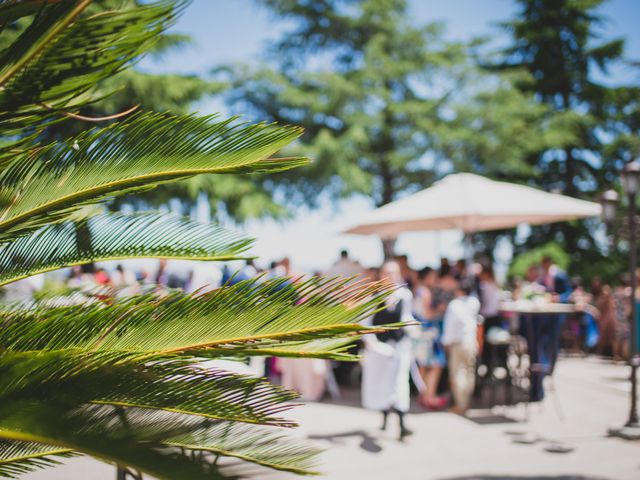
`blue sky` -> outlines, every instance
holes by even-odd
[[[287,24],[276,18],[252,0],[195,0],[173,28],[175,32],[187,33],[194,38],[194,45],[167,55],[159,62],[143,61],[142,68],[158,72],[178,72],[205,75],[217,64],[238,62],[256,64],[262,60],[262,53],[269,41],[276,39],[286,30]],[[357,199],[313,212],[301,209],[294,220],[285,222],[263,221],[250,223],[243,228],[259,239],[253,252],[262,258],[263,263],[289,254],[297,271],[311,271],[324,268],[334,260],[340,248],[347,247],[364,265],[374,265],[382,260],[379,244],[376,238],[339,235],[341,230],[356,222],[361,215],[373,207],[366,199]],[[508,39],[496,24],[512,17],[517,8],[512,0],[410,0],[412,20],[417,23],[440,21],[446,23],[448,39],[465,40],[475,36],[494,35],[497,45]],[[435,264],[440,255],[457,258],[462,255],[459,233],[454,232],[416,233],[403,235],[398,242],[398,250],[409,254],[413,266],[418,268],[426,264]],[[609,19],[602,29],[603,37],[608,38],[623,36],[627,39],[626,57],[640,60],[640,0],[609,0],[600,11]],[[613,83],[640,81],[640,76],[623,67],[613,71]],[[218,101],[206,101],[194,107],[203,113],[224,110],[224,106]],[[506,261],[510,254],[506,246],[499,251]]]
[[[160,64],[154,65],[153,70],[205,73],[215,64],[230,62],[259,62],[266,43],[276,38],[287,28],[287,24],[275,17],[253,0],[194,0],[172,30],[187,33],[194,38],[196,45],[167,56]],[[515,2],[508,0],[409,0],[411,15],[416,24],[442,20],[447,26],[447,36],[452,39],[468,39],[475,36],[494,35],[505,37],[497,23],[508,19],[516,12]],[[601,12],[609,19],[605,27],[607,37],[625,36],[628,40],[628,55],[633,58],[640,58],[640,31],[637,26],[640,19],[640,0],[611,0],[603,5]]]

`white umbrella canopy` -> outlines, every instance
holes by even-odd
[[[468,173],[450,174],[431,187],[381,207],[367,214],[358,225],[348,229],[344,233],[368,235],[377,235],[383,238],[394,238],[400,233],[412,231],[445,230],[459,229],[466,234],[481,231],[487,231],[515,227],[522,223],[534,225],[598,216],[602,210],[599,204],[557,194],[549,193],[526,186],[491,180],[478,175]]]

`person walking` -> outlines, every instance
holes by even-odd
[[[389,414],[394,412],[399,416],[400,440],[413,432],[405,425],[405,417],[410,405],[410,391],[409,380],[412,357],[412,345],[411,338],[413,326],[406,326],[401,328],[363,337],[364,349],[362,364],[362,404],[366,408],[382,412],[383,418],[381,429],[386,430]],[[381,279],[390,281],[398,287],[386,298],[382,309],[363,323],[375,326],[401,322],[405,323],[414,322],[414,318],[411,313],[413,296],[410,290],[404,285],[400,267],[395,261],[389,261],[383,265],[380,275]]]

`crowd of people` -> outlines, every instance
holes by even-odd
[[[529,363],[529,399],[535,401],[543,397],[542,380],[553,372],[560,345],[620,358],[628,356],[631,293],[628,280],[624,279],[614,289],[595,278],[590,292],[588,294],[576,279],[572,279],[547,256],[529,267],[525,279],[515,278],[507,290],[499,285],[490,262],[469,265],[463,259],[451,264],[443,258],[437,270],[428,266],[418,270],[410,268],[408,258],[402,255],[388,261],[379,269],[363,269],[343,251],[338,261],[326,273],[334,275],[352,275],[362,272],[374,279],[385,279],[397,285],[398,289],[387,299],[383,309],[368,321],[373,326],[404,321],[407,327],[363,337],[362,386],[363,406],[383,412],[383,429],[391,412],[398,413],[401,436],[409,434],[404,417],[409,408],[410,378],[417,388],[419,405],[430,410],[448,409],[462,414],[469,408],[479,380],[489,380],[495,365],[508,369],[505,339],[517,338],[524,343]],[[502,307],[503,302],[541,302],[552,304],[572,303],[575,307],[570,314],[551,313],[527,319],[527,315],[514,325],[514,316]]]
[[[374,315],[370,321],[375,326],[389,323],[404,322],[403,328],[365,337],[362,367],[362,400],[365,407],[383,411],[383,428],[386,428],[388,414],[396,411],[400,422],[400,436],[404,437],[412,432],[405,426],[404,417],[409,408],[410,379],[413,366],[413,381],[418,390],[418,401],[426,409],[439,410],[450,406],[453,411],[464,413],[469,407],[476,380],[476,362],[480,346],[478,326],[483,312],[491,319],[498,316],[501,291],[498,287],[491,266],[478,266],[475,272],[469,271],[466,262],[462,260],[451,265],[444,259],[437,270],[427,267],[417,271],[410,268],[406,256],[400,256],[386,262],[379,271],[379,278],[394,282],[398,287],[386,301],[384,308]],[[440,393],[441,377],[446,367],[450,395]]]
[[[490,340],[515,331],[501,308],[502,301],[546,299],[551,302],[570,302],[576,305],[576,313],[562,318],[555,316],[536,323],[536,328],[549,320],[546,330],[535,333],[544,336],[542,351],[529,339],[528,347],[532,362],[545,363],[552,370],[560,340],[569,349],[591,350],[623,359],[628,355],[631,291],[627,277],[614,288],[595,278],[589,293],[576,278],[572,280],[546,256],[539,264],[531,265],[523,279],[514,279],[508,290],[503,290],[497,280],[490,262],[469,264],[463,259],[453,263],[443,258],[438,267],[411,268],[407,256],[401,255],[387,261],[379,268],[364,268],[343,250],[337,261],[318,275],[351,277],[362,275],[374,280],[387,280],[397,287],[377,312],[364,323],[373,326],[400,323],[403,327],[365,336],[356,347],[362,354],[361,369],[356,370],[361,388],[363,406],[383,413],[382,427],[386,428],[389,415],[395,413],[399,418],[401,438],[412,433],[404,422],[410,403],[411,382],[417,390],[417,402],[425,409],[434,410],[449,409],[462,414],[469,408],[481,370],[488,373],[493,360]],[[238,270],[197,261],[190,270],[176,271],[166,260],[160,260],[156,269],[132,269],[120,264],[108,270],[94,265],[77,266],[70,269],[64,285],[76,294],[119,298],[166,288],[179,288],[191,293],[198,293],[259,276],[264,279],[293,276],[289,259],[283,258],[262,269],[249,260]],[[261,373],[284,386],[299,391],[304,399],[319,400],[327,393],[338,397],[341,384],[347,383],[339,372],[345,365],[317,359],[280,359],[269,359],[258,367]],[[40,276],[8,285],[4,290],[5,302],[33,298],[44,285]],[[537,395],[534,376],[532,398]]]
[[[241,281],[260,276],[265,279],[291,276],[290,262],[287,257],[273,263],[266,269],[261,269],[255,266],[253,261],[249,260],[238,269],[233,269],[228,265],[219,266],[210,262],[188,262],[189,268],[177,268],[166,260],[159,260],[156,266],[150,268],[148,261],[144,267],[134,268],[130,263],[118,263],[112,268],[107,268],[101,265],[92,263],[75,266],[70,268],[64,279],[53,279],[47,287],[43,273],[7,285],[2,288],[0,302],[7,304],[29,301],[43,296],[50,298],[52,293],[59,294],[68,300],[77,297],[78,301],[97,296],[99,298],[122,298],[154,291],[159,292],[166,289],[180,289],[190,293],[201,293],[212,290],[226,284],[233,285]]]
[[[572,294],[570,300],[577,305],[583,314],[573,316],[566,325],[565,334],[565,347],[569,350],[580,352],[592,351],[598,355],[609,356],[618,361],[629,359],[629,341],[631,333],[631,298],[632,294],[629,274],[623,274],[619,279],[616,285],[611,285],[598,278],[593,279],[589,290],[585,289],[580,279],[574,279]],[[635,299],[640,299],[640,290],[635,293]],[[638,276],[640,280],[640,271]]]

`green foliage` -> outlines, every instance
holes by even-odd
[[[208,452],[213,454],[230,456],[255,463],[269,468],[301,474],[306,474],[312,471],[314,464],[310,460],[318,451],[311,447],[307,447],[266,429],[247,428],[241,425],[231,425],[227,423],[221,423],[210,428],[174,438],[170,445],[198,452]]]
[[[624,40],[603,40],[601,33],[606,22],[598,12],[603,0],[518,0],[517,16],[502,25],[512,38],[511,46],[492,54],[478,39],[466,44],[445,41],[442,24],[417,25],[408,18],[407,2],[400,0],[332,0],[302,3],[291,0],[262,0],[269,9],[287,21],[287,29],[269,51],[268,64],[258,69],[239,66],[217,69],[218,76],[233,86],[227,98],[232,106],[264,118],[301,124],[306,129],[298,146],[323,161],[277,177],[277,182],[293,201],[316,204],[321,192],[336,200],[361,193],[381,205],[430,184],[437,176],[450,171],[470,171],[505,181],[529,184],[548,191],[558,189],[571,196],[595,200],[599,192],[619,182],[619,173],[624,163],[640,153],[639,91],[635,86],[609,86],[595,79],[623,62]],[[516,246],[518,253],[554,240],[570,250],[573,273],[582,273],[600,253],[594,222],[583,221],[534,227],[526,243]],[[475,235],[478,246],[493,246],[498,237],[514,235],[503,231]]]
[[[259,353],[264,348],[269,349],[304,341],[330,337],[351,336],[368,329],[356,323],[373,313],[377,309],[379,300],[375,295],[378,284],[358,289],[347,285],[348,280],[311,278],[291,286],[286,278],[260,282],[256,279],[242,282],[196,297],[176,292],[162,298],[149,294],[107,306],[101,303],[94,303],[47,309],[45,319],[40,312],[23,309],[4,311],[5,327],[0,334],[0,346],[8,351],[29,352],[33,350],[51,351],[60,354],[64,352],[119,353],[128,357],[147,357],[162,354],[185,352],[210,356],[215,352],[220,356],[244,356],[249,352]],[[332,354],[331,346],[327,344],[327,349],[314,356],[331,358]],[[46,337],[41,334],[47,331],[57,333]]]
[[[564,249],[557,243],[552,241],[545,244],[539,247],[530,249],[526,252],[516,256],[510,266],[508,273],[509,277],[517,277],[524,278],[529,267],[540,265],[542,258],[546,256],[550,257],[554,264],[558,265],[561,269],[566,270],[570,265],[571,261],[570,257]]]
[[[0,474],[18,475],[30,472],[35,468],[59,465],[59,462],[55,457],[64,458],[68,458],[76,455],[73,450],[53,447],[39,443],[22,441],[0,441]],[[4,466],[5,461],[9,462]]]
[[[546,146],[540,146],[529,158],[529,164],[538,174],[532,178],[534,185],[547,190],[559,189],[567,195],[595,200],[599,193],[619,183],[619,173],[625,162],[638,153],[638,145],[634,137],[638,129],[636,110],[639,96],[638,88],[626,86],[613,87],[596,80],[596,71],[602,76],[607,76],[611,67],[623,63],[624,39],[602,40],[601,29],[607,22],[598,12],[603,0],[517,0],[518,10],[515,18],[503,25],[512,36],[512,44],[502,54],[502,60],[496,67],[502,70],[523,69],[530,73],[532,80],[516,84],[523,93],[534,93],[537,101],[549,109],[550,135]],[[588,221],[582,221],[534,227],[530,237],[521,250],[545,244],[551,239],[563,244],[571,255],[573,272],[591,278],[594,259],[602,256],[595,235],[594,225]]]
[[[272,199],[274,188],[269,179],[257,178],[249,179],[236,175],[229,175],[222,181],[206,177],[188,178],[182,181],[162,184],[152,191],[145,191],[112,199],[109,203],[109,209],[117,211],[124,206],[132,206],[137,209],[167,207],[171,201],[180,200],[185,214],[190,214],[198,202],[207,199],[210,205],[213,218],[229,217],[241,222],[253,218],[280,217],[286,214],[286,209]],[[168,73],[152,73],[134,68],[129,68],[98,82],[94,89],[93,101],[72,112],[87,118],[103,118],[120,114],[138,106],[146,110],[169,112],[176,114],[188,113],[194,104],[224,89],[223,83],[188,74]],[[152,61],[161,64],[167,53],[186,47],[191,43],[191,37],[183,34],[161,32],[154,37],[154,42],[149,51]],[[40,135],[41,140],[60,139],[82,132],[87,125],[81,120],[71,118],[61,126],[53,125]],[[140,6],[145,3],[135,0],[100,0],[88,5],[87,13],[103,13],[113,10]]]
[[[105,79],[122,70],[132,60],[151,47],[157,34],[172,24],[174,4],[167,2],[146,5],[135,9],[78,17],[90,1],[67,1],[41,9],[35,2],[31,8],[36,14],[32,24],[1,54],[0,85],[4,86],[0,93],[0,127],[4,135],[20,134],[25,129],[39,124],[45,119],[59,116],[62,111],[75,109],[89,102],[89,97],[82,95],[98,82]],[[122,27],[127,24],[128,35],[122,38]]]
[[[628,258],[619,255],[612,258],[609,256],[601,255],[581,268],[580,273],[586,285],[590,285],[590,283],[595,277],[599,278],[610,285],[621,285],[624,273],[628,268]]]
[[[185,258],[203,260],[219,260],[236,259],[250,247],[251,240],[218,227],[160,214],[147,213],[136,215],[99,215],[88,218],[47,225],[26,235],[0,248],[0,286],[20,279],[66,266],[91,262],[129,258],[133,256],[140,258]]]
[[[276,180],[294,204],[301,202],[316,206],[321,193],[336,201],[352,195],[365,195],[377,205],[383,205],[405,194],[427,187],[443,173],[453,170],[475,172],[499,179],[523,179],[539,172],[526,161],[530,155],[549,144],[553,131],[547,118],[548,108],[535,103],[531,94],[518,90],[517,85],[529,77],[524,71],[502,75],[478,68],[477,52],[482,45],[477,39],[467,44],[447,41],[443,26],[436,23],[417,25],[411,18],[405,1],[374,0],[306,2],[282,0],[264,0],[265,4],[290,25],[269,53],[268,65],[257,69],[239,65],[217,70],[218,78],[228,80],[233,87],[227,97],[231,106],[263,118],[303,125],[305,130],[298,147],[321,161],[278,176]]]
[[[168,292],[62,306],[46,298],[0,308],[0,476],[15,478],[34,469],[56,465],[60,458],[83,454],[163,478],[205,479],[240,478],[265,467],[296,473],[312,473],[316,449],[270,431],[295,424],[280,415],[297,395],[256,378],[208,367],[204,360],[259,355],[353,359],[345,350],[354,337],[372,331],[358,323],[377,309],[390,287],[381,283],[352,285],[345,279],[248,280],[197,296]],[[184,6],[183,1],[119,2],[123,9],[110,11],[111,1],[24,2],[0,2],[0,12],[9,23],[0,26],[3,63],[0,69],[0,285],[54,269],[102,260],[148,257],[212,260],[238,259],[245,255],[251,240],[218,227],[155,213],[105,213],[104,202],[206,174],[234,175],[277,172],[309,163],[305,158],[271,156],[301,135],[301,129],[176,113],[141,113],[88,129],[74,112],[95,107],[97,100],[118,102],[118,96],[105,97],[105,90],[115,76],[127,77],[127,68],[141,53],[157,50],[158,38],[170,44],[183,39],[160,36]],[[164,99],[167,107],[178,107],[205,87],[196,78]],[[152,78],[133,73],[125,83],[143,89]]]
[[[531,94],[519,90],[516,85],[529,79],[527,72],[514,72],[509,74],[491,75],[478,71],[473,74],[478,77],[473,81],[475,93],[466,100],[458,102],[453,106],[453,116],[450,121],[443,122],[436,132],[436,148],[440,155],[449,160],[456,171],[468,171],[497,179],[523,182],[540,174],[537,166],[529,164],[526,160],[531,154],[554,144],[554,140],[557,130],[554,124],[558,119],[549,117],[549,110],[546,106],[535,103]]]
[[[0,219],[0,240],[11,239],[53,219],[64,220],[80,207],[104,200],[113,195],[154,187],[158,184],[206,173],[244,173],[278,171],[306,163],[305,158],[265,159],[301,134],[298,128],[278,128],[271,125],[242,125],[229,120],[213,122],[214,117],[176,116],[168,114],[140,114],[100,129],[86,131],[63,142],[58,142],[24,151],[4,171],[0,194],[12,207]],[[38,157],[38,162],[33,159],[34,150]]]
[[[388,203],[400,193],[424,185],[434,178],[430,169],[424,167],[421,158],[433,143],[432,132],[439,123],[448,98],[457,90],[456,80],[463,74],[465,57],[463,45],[444,42],[439,25],[414,27],[409,20],[404,2],[368,1],[354,2],[322,2],[321,8],[308,4],[301,5],[296,2],[265,2],[279,14],[294,21],[298,28],[284,35],[272,58],[278,68],[263,67],[256,70],[244,67],[220,70],[219,74],[231,83],[230,103],[261,117],[286,122],[293,121],[306,129],[300,146],[321,161],[278,179],[290,196],[313,203],[320,192],[328,192],[334,199],[359,193],[371,196],[377,205]]]

